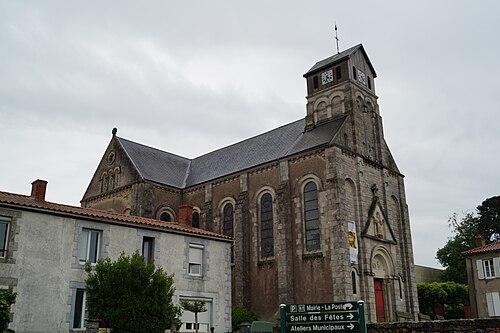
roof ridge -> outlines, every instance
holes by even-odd
[[[198,156],[194,158],[193,159],[193,160],[218,152],[222,150],[248,141],[265,135],[272,132],[276,131],[282,128],[290,125],[304,120],[304,118],[300,118],[300,119],[287,123],[278,127],[272,129],[253,136],[237,142],[231,144],[217,149],[204,154]]]
[[[162,149],[150,146],[137,142],[127,139],[121,137],[117,137],[117,139],[126,141],[130,143],[135,144],[140,146],[158,151],[169,155],[178,157],[187,161],[191,161],[193,159],[176,154],[170,152]]]

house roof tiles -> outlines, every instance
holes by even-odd
[[[9,207],[23,207],[32,210],[40,210],[50,214],[77,216],[83,219],[99,220],[101,222],[109,223],[126,224],[146,228],[158,228],[163,229],[168,232],[190,234],[197,235],[202,237],[215,238],[229,241],[233,239],[223,235],[185,225],[182,225],[176,222],[167,222],[135,216],[121,214],[93,209],[54,203],[46,201],[39,201],[30,196],[23,195],[0,191],[0,206]]]
[[[462,252],[462,254],[467,256],[471,255],[487,253],[489,252],[500,251],[500,241],[496,241],[496,242],[488,244],[478,247]]]

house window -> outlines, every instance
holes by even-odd
[[[84,319],[88,317],[88,314],[86,304],[86,293],[84,289],[76,289],[76,294],[74,307],[73,328],[75,328],[80,329],[85,328],[85,321]]]
[[[499,292],[492,292],[490,293],[485,293],[486,297],[488,310],[488,314],[491,318],[492,317],[500,316],[500,296]]]
[[[273,210],[272,197],[269,193],[265,193],[261,198],[260,211],[260,216],[261,248],[261,253],[262,257],[270,257],[274,256],[273,226]]]
[[[0,258],[4,258],[7,256],[8,234],[9,232],[10,218],[0,216]]]
[[[142,245],[142,255],[146,264],[154,262],[154,240],[156,240],[152,237],[148,237],[144,236],[143,238]]]
[[[196,228],[199,228],[200,226],[200,216],[199,212],[195,211],[194,211],[192,215],[192,226]]]
[[[356,80],[357,80],[357,72],[355,66],[352,67],[353,79]]]
[[[495,274],[494,263],[493,259],[486,259],[488,260],[483,260],[484,274],[485,278],[489,279],[490,278],[495,278]]]
[[[367,80],[368,87],[371,91],[371,79],[368,75]]]
[[[83,228],[80,236],[79,251],[79,261],[81,265],[88,261],[91,263],[96,263],[99,258],[99,252],[101,231]]]
[[[194,244],[190,244],[189,247],[189,255],[188,274],[194,276],[202,276],[203,254],[204,248],[202,245]]]
[[[319,215],[318,200],[317,185],[311,181],[306,184],[304,188],[304,219],[305,227],[306,247],[306,251],[315,251],[320,249],[320,224]]]
[[[318,76],[314,76],[313,79],[313,88],[316,89],[318,88],[319,84],[318,80]]]

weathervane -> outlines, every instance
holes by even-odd
[[[339,51],[339,39],[337,33],[337,26],[335,21],[335,37],[337,50],[337,54],[341,53]]]

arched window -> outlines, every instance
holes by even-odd
[[[223,230],[222,230],[224,235],[232,237],[234,236],[233,225],[234,220],[234,216],[233,211],[234,213],[233,205],[230,203],[226,203],[223,208]]]
[[[318,195],[317,187],[316,183],[310,181],[305,185],[304,190],[304,215],[306,251],[314,251],[320,249],[320,222],[319,218]]]
[[[273,208],[272,197],[269,193],[265,193],[261,198],[260,209],[260,219],[261,253],[261,257],[270,257],[274,256],[274,251],[273,228]]]
[[[192,226],[196,228],[199,228],[200,226],[200,215],[198,211],[193,211],[192,216]]]
[[[168,222],[172,222],[173,220],[172,216],[169,212],[165,211],[161,213],[159,218],[161,221]]]

